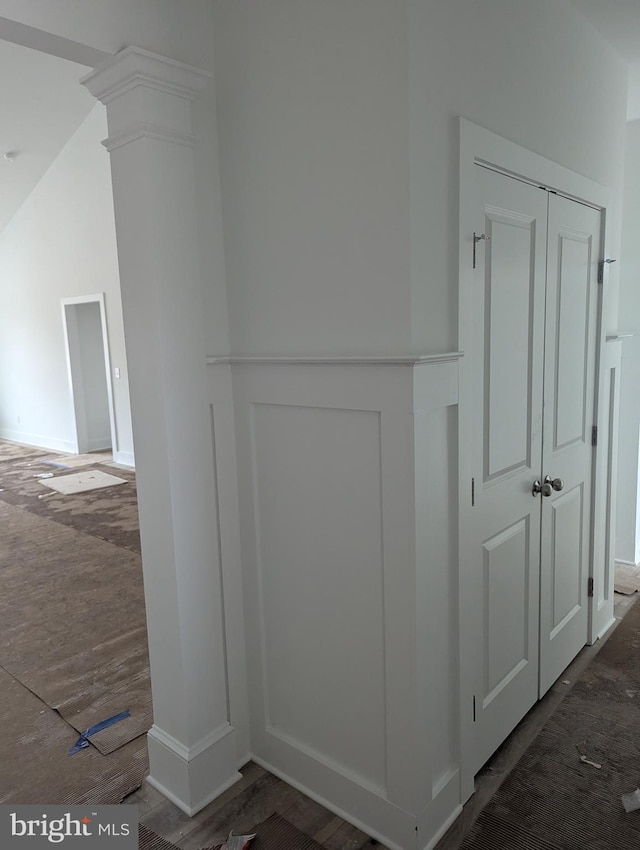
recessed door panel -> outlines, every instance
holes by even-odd
[[[564,627],[569,619],[579,612],[582,598],[583,558],[582,546],[583,499],[583,489],[581,485],[555,499],[551,512],[551,559],[549,564],[551,593],[551,639]]]
[[[543,351],[546,260],[546,192],[479,166],[476,170],[478,234],[488,237],[476,242],[477,262],[473,295],[474,301],[473,346],[469,354],[474,372],[473,428],[474,504],[471,527],[474,572],[470,577],[479,606],[473,613],[477,640],[477,663],[474,681],[474,771],[478,770],[537,699],[538,689],[540,500],[532,497],[531,486],[541,467],[541,446],[543,359],[535,354]]]
[[[541,474],[558,484],[548,497],[542,497],[540,633],[540,696],[544,694],[585,644],[588,636],[588,607],[587,586],[591,560],[590,539],[593,450],[590,438],[595,413],[594,404],[597,298],[597,260],[601,226],[601,212],[551,193],[549,197],[548,250],[543,436],[543,458]]]
[[[585,440],[586,420],[588,347],[590,340],[590,303],[591,235],[565,232],[558,233],[558,279],[555,335],[556,347],[556,386],[554,436],[554,450],[580,440]]]
[[[485,286],[485,387],[485,418],[484,479],[488,480],[528,465],[530,461],[533,317],[533,290],[536,269],[535,256],[536,221],[528,216],[487,211],[485,227],[490,237],[487,276]]]
[[[529,661],[531,654],[528,629],[530,612],[529,587],[529,520],[525,517],[484,544],[484,606],[487,625],[485,655],[485,684],[483,696],[483,707],[487,706],[520,671]],[[509,635],[509,640],[505,640],[505,635]],[[537,645],[532,649],[537,653]]]

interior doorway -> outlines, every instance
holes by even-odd
[[[69,381],[72,399],[75,424],[75,452],[80,453],[111,449],[115,454],[118,450],[115,420],[104,293],[62,299],[62,309]]]

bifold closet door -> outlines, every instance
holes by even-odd
[[[597,306],[597,265],[600,237],[600,211],[480,166],[476,166],[476,215],[473,338],[471,356],[473,363],[473,506],[469,530],[473,552],[473,594],[478,606],[469,614],[476,637],[477,668],[474,684],[474,770],[479,769],[536,701],[542,696],[587,641],[592,457],[591,430],[593,423]]]
[[[470,516],[473,557],[472,584],[475,607],[467,612],[477,636],[474,693],[474,773],[485,762],[538,698],[539,676],[540,546],[541,503],[532,496],[532,482],[539,478],[542,464],[542,432],[545,308],[547,192],[476,165],[476,263],[473,291],[473,340],[470,355],[473,371],[473,507]]]
[[[588,640],[588,582],[590,567],[592,484],[596,333],[597,321],[597,278],[601,225],[601,211],[550,193],[548,224],[543,442],[542,476],[554,482],[550,495],[542,498],[540,645],[540,697],[546,692]]]

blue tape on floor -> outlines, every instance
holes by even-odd
[[[103,721],[93,726],[82,732],[79,738],[67,754],[72,755],[90,746],[89,738],[102,730],[111,726],[130,716],[130,711],[126,710]]]
[[[51,466],[62,469],[69,469],[71,468],[67,465],[62,463],[52,461],[48,461],[44,460],[46,461],[40,461],[40,463],[44,465]]]

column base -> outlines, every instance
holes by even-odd
[[[235,729],[226,724],[189,749],[154,724],[147,736],[150,766],[149,784],[170,800],[190,817],[194,815],[243,777],[237,770],[237,759],[235,741]]]

